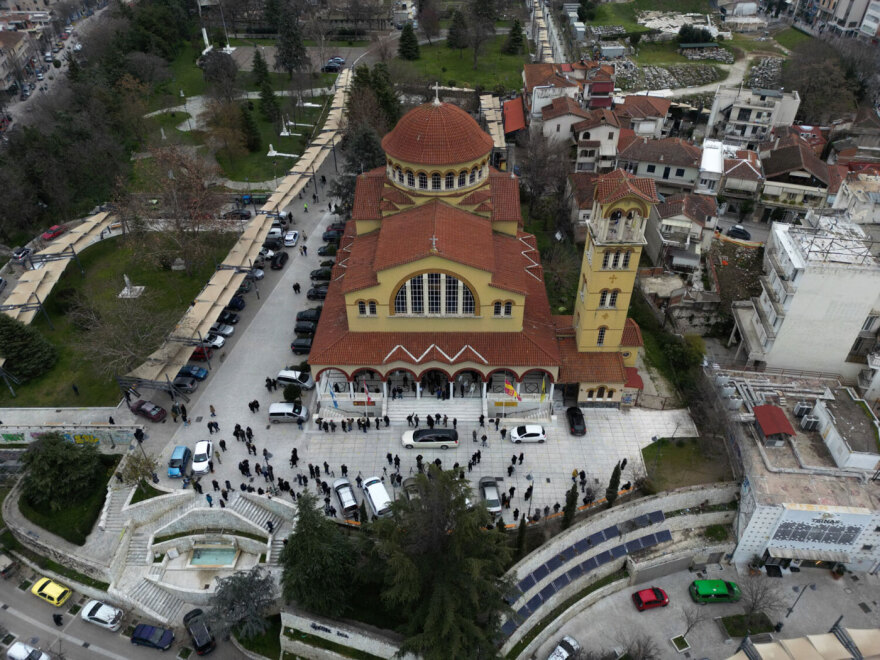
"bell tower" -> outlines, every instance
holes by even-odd
[[[598,178],[596,184],[580,275],[580,283],[574,309],[574,322],[578,352],[619,351],[641,253],[645,243],[645,227],[652,207],[659,201],[653,179],[635,177],[619,169]]]

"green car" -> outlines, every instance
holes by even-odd
[[[696,580],[690,585],[689,590],[691,596],[695,603],[731,603],[739,601],[741,597],[740,589],[735,583],[727,581],[715,579],[716,580]]]

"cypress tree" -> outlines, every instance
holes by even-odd
[[[23,382],[37,377],[50,370],[57,360],[57,350],[38,330],[4,314],[0,314],[0,357],[6,358],[5,369]]]
[[[262,83],[260,91],[260,110],[265,119],[269,121],[274,122],[280,118],[280,110],[277,98],[274,93],[271,83],[268,79]]]
[[[256,83],[258,87],[262,86],[263,82],[269,79],[269,71],[265,60],[262,55],[260,48],[256,48],[255,51],[252,64],[252,72]]]
[[[507,38],[504,49],[504,52],[510,54],[519,54],[523,51],[524,38],[522,28],[519,19],[515,19]]]
[[[458,49],[461,57],[464,49],[468,47],[468,28],[464,14],[460,10],[456,10],[453,15],[452,23],[447,34],[447,46],[452,49]]]
[[[620,463],[618,462],[614,469],[608,486],[606,490],[606,499],[609,509],[617,499],[620,485],[621,471]]]
[[[526,538],[527,528],[526,517],[524,514],[520,520],[520,524],[518,528],[516,542],[516,551],[517,557],[524,557],[526,546]]]
[[[567,493],[566,498],[561,525],[563,530],[569,528],[574,520],[577,508],[577,501],[578,493],[576,484],[573,484]]]
[[[400,39],[398,51],[398,55],[403,59],[411,61],[420,59],[420,51],[417,37],[411,23],[407,23],[404,27]]]
[[[248,150],[253,153],[261,150],[261,135],[256,121],[253,115],[246,105],[243,105],[241,109],[241,121],[242,129],[245,140],[245,145]]]

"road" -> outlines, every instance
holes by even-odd
[[[22,577],[30,577],[32,571],[23,567],[16,576],[8,580],[0,580],[0,623],[22,642],[49,652],[61,654],[68,660],[96,660],[104,658],[115,660],[154,660],[158,657],[156,650],[132,645],[122,631],[114,633],[85,622],[77,615],[66,614],[69,608],[67,604],[59,610],[18,589],[18,585]],[[243,656],[230,642],[220,642],[216,651],[211,657],[220,660],[238,660]],[[169,657],[175,657],[188,640],[185,631],[176,630],[176,638]],[[63,615],[63,624],[59,629],[52,621],[52,615],[60,611]],[[76,601],[83,604],[89,600],[85,597],[75,594],[69,603]],[[122,630],[134,621],[134,617],[127,613]]]

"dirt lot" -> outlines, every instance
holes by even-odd
[[[719,284],[721,300],[720,309],[729,310],[733,301],[744,300],[761,294],[761,287],[758,279],[762,274],[763,247],[748,247],[728,242],[715,241],[712,246],[710,252]]]

